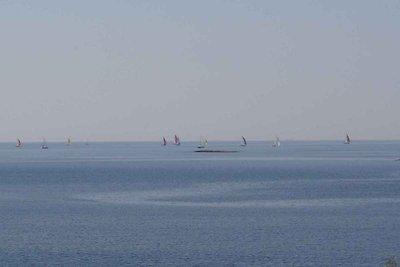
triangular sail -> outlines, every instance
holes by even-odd
[[[281,144],[279,137],[276,136],[276,139],[274,143],[273,144],[274,147],[279,147]]]
[[[246,146],[247,144],[247,142],[244,136],[242,136],[243,144],[242,142],[241,146]]]
[[[70,138],[68,138],[67,141],[66,145],[67,143],[67,145],[71,145],[72,142]]]
[[[163,137],[163,146],[166,146],[167,144],[165,137]]]
[[[180,139],[176,134],[174,137],[174,144],[176,145],[180,145],[181,143],[180,144]]]
[[[16,147],[21,147],[22,144],[19,138],[17,140]]]
[[[351,141],[349,136],[347,133],[346,136],[345,144],[350,144]]]

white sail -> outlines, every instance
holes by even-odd
[[[199,145],[198,144],[197,148],[205,148],[208,144],[208,140],[206,139],[201,138]]]
[[[276,136],[276,139],[274,143],[273,142],[273,147],[279,147],[281,144],[279,137]]]

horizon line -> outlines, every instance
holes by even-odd
[[[75,140],[71,138],[72,143],[147,143],[162,143],[162,138],[159,142],[159,140],[91,140],[93,141],[87,140],[77,139]],[[343,142],[343,139],[280,139],[281,141],[292,142]],[[352,139],[351,143],[361,141],[363,142],[368,141],[392,141],[396,142],[400,141],[400,139],[365,139],[362,138],[358,139]],[[240,142],[240,140],[238,139],[206,139],[210,142]],[[275,141],[275,139],[245,139],[249,142],[271,142]],[[61,140],[57,139],[53,140],[45,138],[47,143],[66,143],[66,140]],[[23,141],[23,139],[19,139],[24,143],[42,143],[42,140],[32,141],[34,140]],[[199,140],[186,140],[180,143],[191,142],[189,143],[195,142],[199,142]],[[15,141],[0,141],[0,144],[5,143],[15,143]],[[173,143],[171,141],[166,143]]]

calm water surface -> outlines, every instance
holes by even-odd
[[[93,143],[88,146],[76,142],[71,146],[49,143],[49,150],[40,150],[40,144],[26,144],[19,150],[11,144],[0,144],[0,261],[2,266],[130,266],[134,265],[157,266],[383,266],[386,259],[392,255],[400,256],[400,160],[400,142],[356,142],[346,146],[339,142],[284,142],[278,150],[265,142],[250,142],[246,148],[239,147],[238,143],[210,143],[210,148],[235,149],[240,152],[219,154],[193,153],[197,143],[184,143],[180,146],[163,147],[158,143]]]

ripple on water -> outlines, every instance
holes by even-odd
[[[175,189],[151,190],[98,193],[82,194],[74,196],[74,200],[88,201],[113,204],[136,205],[172,206],[179,207],[196,207],[219,208],[314,208],[337,207],[348,207],[364,205],[399,203],[400,198],[392,197],[385,197],[367,198],[363,197],[353,198],[299,198],[269,199],[268,198],[249,200],[236,198],[240,193],[246,190],[265,188],[271,183],[264,182],[260,183],[214,183],[195,186],[189,188]],[[212,199],[224,199],[218,201],[206,200],[207,198]]]

